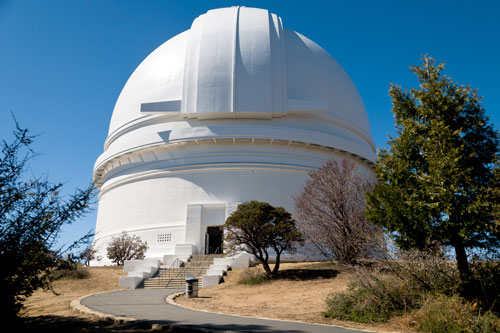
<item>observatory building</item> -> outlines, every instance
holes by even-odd
[[[331,159],[350,159],[366,172],[370,173],[376,156],[368,119],[362,100],[349,77],[335,60],[317,44],[299,33],[285,28],[280,17],[263,9],[233,7],[211,10],[195,19],[190,29],[170,39],[156,49],[140,64],[127,81],[115,105],[103,152],[94,165],[93,182],[100,189],[95,241],[99,259],[93,265],[109,264],[106,254],[106,248],[111,239],[123,232],[135,234],[148,243],[147,258],[158,258],[168,254],[216,253],[222,250],[222,232],[220,227],[241,202],[256,200],[283,207],[293,213],[295,209],[293,197],[301,191],[311,171]]]

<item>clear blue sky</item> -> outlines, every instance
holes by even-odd
[[[13,128],[10,110],[14,113],[21,125],[40,135],[34,147],[41,154],[32,165],[34,175],[47,174],[51,181],[65,181],[67,191],[90,183],[94,161],[101,153],[115,101],[129,76],[142,60],[164,41],[189,28],[193,19],[210,9],[238,5],[266,8],[282,17],[285,27],[299,32],[315,41],[330,53],[345,69],[357,87],[368,111],[374,141],[378,147],[386,145],[387,134],[394,132],[390,101],[388,94],[389,83],[397,83],[406,87],[415,86],[415,80],[408,70],[408,65],[418,65],[422,54],[426,53],[447,64],[447,73],[457,82],[478,88],[487,112],[496,128],[500,128],[500,1],[379,0],[355,1],[271,1],[103,0],[72,1],[68,0],[0,0],[0,139],[9,138]],[[63,232],[61,242],[69,242],[95,227],[96,211]]]

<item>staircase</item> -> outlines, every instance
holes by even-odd
[[[176,268],[160,268],[156,274],[151,278],[143,280],[139,285],[138,288],[151,289],[184,289],[186,284],[185,280],[187,274],[191,274],[195,276],[199,279],[198,283],[200,289],[202,281],[202,277],[213,262],[215,258],[219,258],[225,256],[222,254],[216,254],[214,255],[193,255],[189,262],[184,263],[184,267]]]

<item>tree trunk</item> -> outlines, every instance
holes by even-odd
[[[270,277],[272,276],[272,272],[267,261],[261,261],[263,265],[263,267],[265,271],[267,276]]]
[[[258,253],[253,253],[261,263],[265,271],[267,276],[270,277],[272,276],[272,272],[269,266],[268,260],[269,258],[267,251],[262,251],[259,249]]]
[[[463,243],[462,239],[461,239],[457,237],[453,242],[454,249],[455,249],[457,265],[460,275],[462,282],[467,282],[470,276],[470,270],[464,244]]]
[[[272,276],[275,277],[277,276],[277,273],[279,269],[280,265],[280,254],[281,253],[277,252],[276,257],[275,265],[272,272]]]

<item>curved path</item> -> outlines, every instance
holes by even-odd
[[[352,333],[361,331],[346,329],[341,327],[274,320],[268,320],[218,314],[187,309],[166,303],[165,298],[170,294],[176,293],[183,290],[149,289],[138,289],[134,290],[125,290],[93,295],[83,298],[79,303],[95,311],[116,316],[126,317],[174,326],[181,326],[185,328],[231,332],[290,332],[294,333],[305,332]]]

